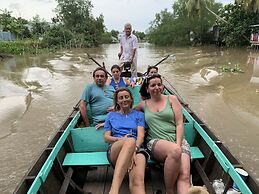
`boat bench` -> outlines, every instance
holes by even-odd
[[[93,127],[88,127],[86,128],[79,128],[73,129],[72,128],[71,133],[74,149],[74,153],[67,153],[63,162],[63,166],[88,166],[92,165],[94,166],[105,165],[109,165],[106,152],[108,145],[105,141],[104,143],[103,134],[103,129],[97,130]],[[198,147],[194,146],[191,146],[191,159],[195,159],[204,158],[203,154]],[[188,122],[185,125],[185,130],[190,130],[191,126]],[[189,135],[186,139],[190,144],[191,145],[192,141],[189,140],[190,136]],[[149,163],[154,163],[150,159]]]
[[[86,153],[86,152],[84,153],[70,153],[66,154],[66,156],[63,162],[63,166],[89,166],[93,165],[94,166],[105,165],[109,165],[109,161],[107,159],[107,153],[105,152],[90,152]],[[194,159],[204,158],[204,156],[198,147],[191,147],[191,158]],[[150,159],[148,163],[153,163],[152,159],[151,161]]]

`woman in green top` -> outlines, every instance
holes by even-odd
[[[182,108],[176,96],[172,95],[167,96],[162,94],[164,87],[160,74],[155,74],[150,77],[146,78],[140,90],[141,95],[149,98],[146,100],[141,102],[135,109],[144,110],[146,123],[148,124],[149,128],[147,132],[147,147],[150,152],[152,157],[159,162],[164,163],[164,178],[167,194],[173,194],[177,186],[177,194],[186,194],[190,186],[190,146],[184,138],[184,130]]]

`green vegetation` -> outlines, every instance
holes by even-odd
[[[221,15],[227,20],[227,23],[222,23],[220,24],[221,32],[222,39],[225,41],[226,45],[230,47],[237,46],[244,46],[249,44],[249,42],[251,31],[250,25],[259,23],[259,16],[258,12],[254,12],[246,11],[239,6],[241,5],[235,4],[229,4],[224,7],[221,11]]]
[[[235,65],[234,68],[230,67],[231,66],[224,64],[226,65],[224,65],[218,68],[222,71],[220,72],[231,72],[244,73],[244,71],[238,66],[240,65]]]
[[[243,46],[248,45],[251,32],[250,25],[257,24],[259,23],[259,0],[238,0],[233,4],[228,4],[223,7],[221,3],[216,2],[213,0],[178,0],[173,3],[172,10],[164,10],[157,14],[149,29],[148,37],[150,42],[157,45],[184,45],[209,44],[214,41],[211,29],[214,26],[218,26],[220,30],[219,37],[219,42],[225,44],[229,47],[236,46]]]
[[[175,45],[196,45],[209,44],[215,41],[213,34],[212,27],[216,26],[220,29],[219,34],[219,42],[231,47],[248,45],[251,31],[250,25],[259,24],[259,0],[235,0],[235,4],[229,4],[224,6],[214,0],[177,0],[172,2],[172,10],[165,9],[155,15],[154,21],[152,21],[147,33],[135,31],[133,32],[142,42],[147,40],[151,43],[158,45],[170,46]],[[30,21],[28,21],[20,17],[16,18],[11,16],[11,12],[4,10],[0,10],[0,30],[12,32],[18,40],[10,42],[1,42],[0,52],[17,54],[26,53],[38,53],[63,48],[74,48],[99,46],[99,44],[116,42],[118,37],[119,32],[115,30],[108,32],[105,27],[104,22],[104,16],[95,17],[91,14],[93,6],[90,0],[76,0],[72,1],[66,0],[56,0],[58,4],[55,10],[56,16],[52,19],[52,23],[48,23],[37,15]]]
[[[90,0],[76,0],[72,1],[66,0],[56,0],[58,4],[55,10],[57,15],[52,19],[52,23],[49,23],[42,19],[37,15],[30,21],[24,20],[26,19],[12,17],[10,12],[6,10],[0,10],[0,29],[11,32],[16,35],[17,40],[13,41],[1,41],[1,45],[0,52],[13,54],[32,53],[38,53],[63,48],[67,48],[90,47],[97,46],[103,43],[111,43],[113,34],[120,33],[115,31],[107,32],[104,25],[104,19],[102,15],[95,18],[92,14],[92,5]]]
[[[211,14],[203,7],[199,7],[199,15],[197,10],[189,13],[186,7],[188,0],[178,0],[173,3],[172,9],[172,13],[165,9],[158,14],[156,14],[155,19],[152,23],[149,29],[148,37],[150,42],[159,45],[186,45],[190,44],[190,32],[194,32],[194,38],[193,43],[209,43],[211,34],[207,31],[212,27],[216,20],[215,16]],[[220,3],[217,3],[213,0],[207,6],[216,13],[222,6]]]
[[[48,48],[42,47],[42,45],[40,41],[32,40],[28,39],[29,40],[6,41],[0,41],[0,53],[16,54],[19,55],[27,53],[32,54],[38,54],[48,52],[52,52],[55,50]]]

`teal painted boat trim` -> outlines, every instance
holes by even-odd
[[[89,166],[93,165],[95,166],[104,165],[108,165],[110,164],[107,158],[107,153],[106,151],[104,152],[97,152],[79,153],[68,153],[66,156],[62,165],[65,166]]]
[[[64,131],[62,135],[56,144],[48,157],[46,161],[39,172],[37,176],[33,182],[27,194],[36,194],[38,191],[41,185],[42,184],[43,184],[47,177],[53,165],[53,161],[54,161],[57,155],[64,143],[70,133],[71,129],[73,129],[75,126],[80,116],[80,114],[78,111],[72,120]]]
[[[233,180],[237,185],[241,192],[242,193],[248,194],[252,194],[251,190],[248,187],[244,181],[239,174],[235,171],[234,167],[224,154],[216,144],[209,136],[199,124],[198,122],[193,119],[191,115],[183,108],[183,113],[187,119],[188,121],[192,120],[194,127],[201,136],[212,150],[216,158],[221,165],[225,172],[229,174]]]
[[[104,133],[104,129],[103,128],[98,130],[97,131],[95,127],[86,127],[82,128],[79,128],[71,129],[71,134],[73,143],[74,151],[78,153],[83,152],[98,152],[104,151],[105,153],[108,148],[109,144],[104,141],[104,136],[103,138]]]

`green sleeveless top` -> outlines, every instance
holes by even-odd
[[[176,142],[176,129],[175,116],[170,102],[169,97],[168,97],[165,108],[162,111],[158,112],[152,112],[148,107],[145,100],[145,105],[144,110],[146,123],[148,124],[149,128],[147,132],[147,141],[149,141],[152,139],[162,139],[167,140],[172,142]]]

